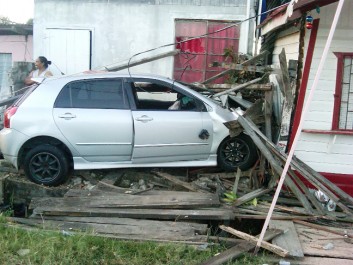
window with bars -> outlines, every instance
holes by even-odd
[[[352,65],[353,61],[353,53],[335,53],[338,60],[337,63],[336,91],[335,95],[334,110],[332,129],[335,130],[346,130],[353,131],[353,69]]]

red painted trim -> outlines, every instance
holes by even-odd
[[[336,55],[337,59],[336,84],[334,98],[333,121],[332,119],[332,130],[337,130],[339,126],[340,107],[341,101],[342,86],[343,68],[343,57],[342,53],[333,53]]]
[[[335,173],[321,172],[320,174],[326,178],[337,186],[342,190],[351,196],[353,196],[353,175],[351,174],[339,174]],[[295,171],[295,172],[309,188],[312,188],[316,189],[313,185],[302,176],[301,175],[298,171]]]
[[[349,56],[349,57],[353,57],[353,53],[334,52],[337,58],[337,65],[336,80],[336,84],[334,98],[334,106],[333,113],[332,126],[332,130],[339,130],[339,126],[340,108],[341,103],[342,87],[343,72],[344,62],[344,57]]]
[[[292,144],[295,136],[297,132],[303,108],[306,91],[308,82],[313,55],[314,53],[317,36],[317,34],[319,26],[319,19],[315,19],[313,22],[313,26],[311,30],[311,33],[308,45],[307,55],[305,61],[302,79],[299,90],[294,117],[291,134],[290,137],[288,144],[288,150],[290,150]]]
[[[315,134],[321,134],[338,135],[353,135],[353,131],[345,130],[323,130],[307,129],[303,129],[302,132],[310,133]]]

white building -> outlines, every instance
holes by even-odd
[[[184,71],[184,81],[201,81],[221,70],[212,68],[209,64],[220,59],[224,49],[233,46],[234,50],[250,55],[253,49],[254,29],[254,19],[247,19],[254,16],[256,0],[123,0],[35,0],[34,29],[34,56],[44,55],[55,64],[51,67],[53,71],[57,71],[55,65],[65,74],[71,74],[91,69],[96,69],[119,62],[127,62],[130,57],[138,53],[168,44],[172,45],[132,58],[137,60],[157,54],[171,51],[176,48],[181,48],[190,54],[174,57],[170,57],[132,68],[131,72],[139,72],[154,73],[179,79]],[[210,33],[223,27],[246,20],[238,25],[216,34],[209,35],[179,47],[173,44],[177,40],[184,40],[189,37]]]

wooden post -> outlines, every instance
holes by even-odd
[[[233,189],[233,193],[236,194],[237,194],[238,186],[239,181],[241,176],[241,170],[238,166],[237,171],[234,183]]]
[[[131,62],[132,63],[117,64],[101,68],[99,70],[115,71],[119,71],[131,67],[139,65],[153,61],[161,59],[166,57],[173,56],[180,53],[180,50],[175,50],[168,52],[159,54],[155,56],[148,57],[140,60]]]

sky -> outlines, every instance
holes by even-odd
[[[33,18],[34,8],[34,0],[0,0],[0,16],[8,17],[11,21],[18,23],[25,23],[29,20],[27,19]]]

